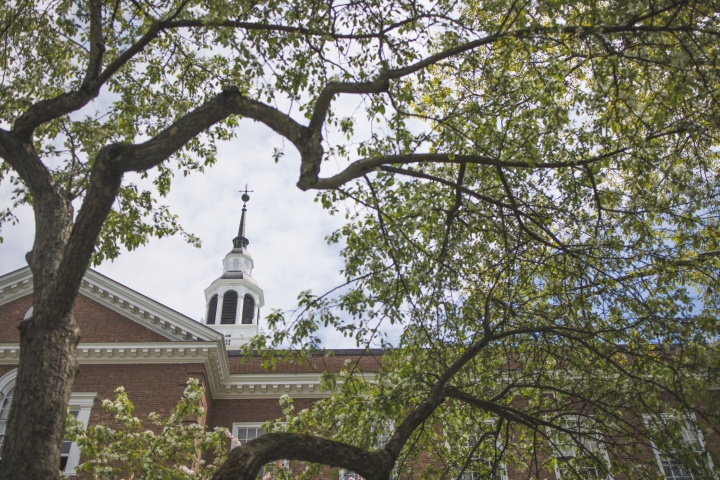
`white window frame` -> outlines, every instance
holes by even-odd
[[[507,468],[504,462],[500,462],[498,465],[498,471],[500,480],[508,480]],[[495,419],[490,418],[483,421],[483,423],[493,426],[496,422]],[[496,449],[500,450],[501,444],[500,437],[496,442]],[[446,436],[446,446],[448,449],[453,448],[448,441],[448,435],[444,435]],[[458,477],[453,477],[457,480],[462,480]],[[454,444],[460,446],[456,441]],[[467,474],[467,472],[464,473]]]
[[[610,471],[611,469],[611,465],[608,453],[602,442],[598,441],[598,449],[604,460],[608,468],[608,475],[600,480],[612,480],[615,478]],[[557,452],[560,450],[560,443],[557,439],[557,432],[548,431],[548,438],[551,439],[553,449]],[[580,416],[576,415],[569,415],[561,417],[563,421],[578,423],[582,421]],[[580,425],[582,429],[586,429],[588,433],[597,434],[598,438],[603,436],[602,434],[591,428],[584,425]],[[561,480],[562,476],[559,467],[559,461],[556,461],[556,465],[554,471],[557,480]],[[570,444],[568,445],[572,450],[572,458],[577,458],[576,444]],[[588,422],[592,421],[592,417],[583,417],[584,421]],[[556,460],[560,459],[555,455]]]
[[[238,438],[238,432],[240,428],[253,428],[262,429],[262,425],[266,422],[234,422],[232,425],[232,435],[236,438]],[[286,459],[281,461],[282,463],[280,466],[284,469],[290,469],[290,461]],[[231,445],[231,450],[237,447],[236,445]],[[261,472],[265,470],[263,469]]]
[[[2,403],[4,403],[5,395],[7,390],[14,387],[17,375],[17,369],[13,369],[5,374],[0,378],[0,393],[2,396]],[[5,426],[6,426],[6,422],[2,422]],[[4,429],[3,432],[4,435]]]
[[[710,456],[707,451],[704,439],[701,431],[695,427],[696,419],[695,414],[691,412],[683,416],[682,420],[685,424],[680,428],[691,429],[696,434],[700,451],[697,453],[702,456],[707,463],[708,468],[712,469],[714,465]],[[663,468],[661,456],[663,453],[657,447],[654,441],[651,438],[651,444],[660,474],[662,478],[667,479]],[[643,420],[648,427],[654,418],[652,415],[643,415]],[[674,414],[662,414],[659,416],[663,419],[678,419],[679,417]]]
[[[68,405],[68,409],[77,409],[78,413],[77,420],[81,422],[86,429],[88,425],[94,401],[98,394],[97,392],[73,392]],[[80,458],[80,451],[77,444],[73,441],[68,456],[68,460],[65,469],[62,474],[66,476],[76,475],[76,469],[79,464]]]
[[[356,480],[360,480],[364,479],[360,475],[353,471],[348,471],[342,468],[339,472],[339,480],[346,480],[351,479]]]
[[[238,435],[239,429],[244,428],[253,428],[262,429],[263,422],[234,422],[232,425],[232,434],[234,437],[239,439]],[[232,445],[231,445],[231,449],[237,447]]]
[[[377,439],[376,448],[379,449],[384,448],[394,432],[394,424],[392,421],[388,421],[385,426],[382,432],[378,435]],[[357,473],[353,471],[349,471],[345,469],[339,469],[339,480],[345,480],[350,476],[354,476],[354,478],[360,479],[364,478]],[[391,479],[394,478],[394,474],[391,474]]]
[[[94,401],[97,396],[97,392],[73,392],[71,396],[68,407],[78,411],[77,419],[87,428]],[[76,475],[76,469],[79,463],[80,457],[80,450],[76,443],[73,442],[68,455],[68,460],[65,469],[60,473],[65,476],[71,476]],[[7,390],[10,386],[14,386],[17,375],[17,369],[14,369],[0,377],[0,392]]]

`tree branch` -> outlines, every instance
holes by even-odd
[[[428,153],[393,155],[387,155],[378,157],[364,158],[353,162],[344,170],[338,174],[327,178],[320,178],[304,189],[331,189],[336,188],[352,180],[370,172],[384,165],[410,164],[417,163],[462,163],[505,168],[529,168],[552,169],[589,165],[626,152],[631,149],[625,147],[577,161],[565,162],[545,162],[533,163],[518,161],[506,161],[492,157],[480,155],[455,155],[443,153]]]
[[[263,465],[280,459],[299,460],[353,470],[369,480],[388,480],[394,464],[394,458],[385,450],[369,452],[361,448],[315,436],[293,433],[269,433],[233,450],[226,461],[213,476],[213,480],[254,480]]]
[[[232,115],[239,115],[259,121],[268,126],[294,144],[303,155],[308,151],[306,138],[307,128],[297,123],[289,116],[274,108],[241,95],[236,87],[231,86],[224,89],[220,94],[175,122],[149,141],[137,145],[127,146],[120,144],[104,147],[109,150],[114,149],[121,149],[112,160],[117,167],[124,172],[150,169],[165,160],[201,132]]]
[[[90,30],[89,41],[90,45],[89,52],[89,59],[84,80],[81,90],[90,86],[91,82],[95,80],[98,76],[102,67],[102,60],[105,49],[105,44],[102,29],[102,5],[100,0],[89,0],[90,20]]]
[[[381,74],[377,80],[369,82],[332,82],[327,84],[323,89],[319,95],[315,105],[309,126],[310,129],[319,131],[323,125],[332,100],[335,95],[340,93],[359,94],[375,94],[388,91],[389,87],[389,79],[385,77]]]
[[[236,88],[230,87],[208,102],[184,116],[149,141],[138,145],[114,144],[102,148],[95,160],[85,198],[72,229],[59,271],[70,272],[56,290],[56,305],[70,305],[82,279],[98,235],[116,197],[124,172],[150,169],[164,161],[198,134],[231,115],[236,114],[261,121],[294,143],[302,153],[306,128],[298,124],[287,115],[278,110],[240,95]]]
[[[138,53],[158,35],[161,30],[161,25],[158,21],[151,25],[146,34],[108,65],[106,69],[97,75],[94,80],[89,81],[87,76],[80,89],[71,92],[67,92],[53,98],[39,101],[31,106],[18,118],[13,127],[12,131],[22,139],[29,140],[36,128],[40,125],[79,109],[85,105],[98,95],[103,84],[134,56]],[[91,64],[96,63],[92,68],[100,69],[102,52],[92,42],[90,54],[91,61],[86,72],[91,73]],[[102,35],[101,31],[94,36]],[[93,31],[91,26],[91,38],[93,35]],[[92,55],[95,49],[97,54]]]
[[[32,146],[22,141],[11,132],[0,128],[0,157],[8,163],[20,176],[28,186],[34,198],[38,198],[45,191],[53,189],[53,180],[48,168],[44,165]]]

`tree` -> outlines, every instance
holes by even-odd
[[[116,479],[120,473],[125,478],[157,478],[182,480],[193,479],[209,479],[217,467],[227,456],[229,432],[220,426],[211,432],[206,431],[205,425],[199,421],[205,416],[203,401],[204,389],[199,386],[198,380],[190,378],[180,401],[167,419],[153,412],[147,418],[156,431],[143,428],[142,421],[133,415],[134,406],[122,387],[116,388],[114,400],[104,399],[102,405],[107,412],[112,413],[119,428],[115,429],[105,424],[92,425],[87,428],[69,413],[66,418],[66,438],[78,444],[84,462],[77,467],[78,472],[92,474],[95,479]],[[207,464],[200,458],[209,452],[213,453],[215,464]]]
[[[468,411],[445,422],[458,428],[478,410],[497,419],[499,438],[520,438],[540,464],[544,455],[539,440],[547,429],[569,433],[560,415],[588,405],[620,434],[651,433],[639,423],[610,416],[613,404],[659,410],[658,388],[714,426],[715,419],[694,401],[715,378],[717,325],[718,3],[710,0],[515,3],[507,0],[417,3],[409,0],[339,4],[322,2],[129,1],[65,1],[45,3],[22,1],[1,6],[3,80],[0,143],[4,174],[19,185],[17,201],[33,203],[37,236],[27,259],[34,276],[33,316],[21,325],[21,357],[0,478],[48,478],[56,473],[66,405],[77,368],[74,352],[80,335],[71,309],[86,267],[146,241],[149,236],[183,232],[171,214],[149,193],[123,181],[124,172],[153,172],[158,195],[168,192],[173,171],[192,172],[214,163],[214,143],[238,134],[239,117],[262,121],[300,151],[299,188],[320,190],[323,206],[339,210],[342,201],[358,202],[347,214],[354,221],[331,239],[344,242],[350,291],[332,300],[304,296],[306,309],[289,330],[277,332],[270,340],[312,341],[318,321],[329,322],[364,341],[376,334],[379,322],[400,322],[405,333],[387,363],[400,371],[397,386],[376,397],[393,412],[396,428],[384,448],[374,451],[330,437],[288,432],[272,433],[232,453],[216,478],[253,478],[263,463],[284,458],[341,466],[371,479],[386,478],[398,462],[415,452],[428,428],[450,411]],[[340,117],[332,109],[334,98],[360,94],[369,125],[381,125],[360,142],[352,136],[361,116]],[[322,162],[331,158],[350,161],[336,176],[320,177]],[[526,406],[516,411],[509,399],[525,398]],[[550,407],[542,391],[555,392]],[[649,396],[637,406],[637,391]]]

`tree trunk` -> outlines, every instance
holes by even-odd
[[[2,453],[2,470],[0,478],[9,480],[28,479],[57,479],[60,465],[60,451],[64,430],[64,422],[73,382],[78,370],[75,351],[79,338],[74,312],[71,311],[62,318],[51,319],[52,328],[41,328],[28,324],[21,327],[20,360],[14,395]],[[52,311],[34,313],[32,321],[38,320],[41,316],[52,315]]]
[[[33,316],[20,324],[20,355],[17,379],[3,446],[0,480],[35,479],[57,479],[60,465],[60,450],[64,432],[64,423],[73,382],[78,370],[75,352],[80,336],[73,308],[77,291],[72,296],[67,294],[70,272],[62,271],[61,267],[73,226],[73,208],[67,194],[58,186],[50,182],[37,182],[32,190],[34,203],[36,230],[33,249],[26,257],[33,274]],[[88,261],[78,267],[84,272]],[[32,153],[31,147],[25,151]]]

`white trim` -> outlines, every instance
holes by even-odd
[[[77,359],[80,364],[204,364],[211,394],[214,399],[263,398],[278,398],[285,393],[294,398],[327,398],[331,393],[320,389],[321,373],[230,373],[227,354],[223,340],[218,342],[143,342],[127,343],[80,343],[77,348]],[[0,365],[14,365],[18,363],[20,350],[19,344],[0,344]],[[361,374],[367,381],[374,382],[375,374]]]
[[[93,270],[87,269],[80,286],[79,293],[169,339],[177,341],[217,340],[221,338],[220,334],[205,325],[167,307]],[[32,293],[33,289],[32,274],[28,266],[0,277],[0,306]]]
[[[238,429],[243,428],[253,428],[262,429],[263,422],[233,422],[231,431],[233,436],[238,439]],[[231,450],[237,446],[231,444]],[[263,434],[265,433],[263,430]]]
[[[611,471],[611,464],[607,450],[602,442],[598,441],[598,446],[599,452],[604,458],[609,473],[605,478],[605,480],[614,480],[614,476]],[[563,420],[572,421],[576,422],[581,418],[577,415],[567,415],[562,417]],[[599,437],[602,437],[602,433],[588,426],[580,425],[580,428],[585,429],[590,433],[597,433]],[[558,443],[559,442],[551,440],[552,444],[550,445],[556,453],[559,452]],[[554,471],[557,480],[561,479],[561,473],[556,464]],[[551,439],[557,435],[557,432],[553,432],[548,427],[548,438]],[[577,458],[576,444],[571,444],[569,445],[573,450],[573,458]],[[591,418],[583,417],[584,421],[591,421]],[[554,455],[556,459],[557,461],[557,455]]]
[[[285,393],[295,398],[327,398],[331,392],[320,390],[320,373],[283,374],[277,373],[231,374],[225,341],[222,330],[230,325],[221,325],[218,319],[215,325],[207,326],[181,314],[92,270],[87,270],[81,285],[79,293],[164,336],[168,342],[114,342],[82,343],[77,346],[77,357],[80,364],[122,364],[183,363],[204,364],[212,399],[267,398],[278,398]],[[28,266],[0,277],[0,305],[32,293],[32,275]],[[219,285],[232,283],[239,296],[249,293],[255,297],[258,313],[263,304],[262,290],[255,286],[255,280],[247,277],[248,285],[232,280],[219,279],[213,282],[213,289]],[[18,343],[0,343],[0,365],[16,365],[19,361],[20,348]],[[257,322],[252,325],[235,325],[235,327],[258,329]],[[373,382],[375,374],[363,374],[364,379]],[[216,314],[220,315],[222,304],[220,297]]]
[[[3,375],[0,379],[0,392],[3,392],[10,383],[14,383],[17,377],[18,369],[16,368]]]
[[[0,277],[0,305],[5,304],[32,293],[33,289],[33,279],[29,268],[27,266],[4,275]]]
[[[96,392],[73,392],[68,405],[69,410],[75,407],[79,408],[77,419],[87,428],[90,419],[90,415],[95,399],[99,394]],[[69,451],[67,465],[62,473],[66,476],[76,475],[76,468],[79,464],[80,456],[80,451],[78,446],[73,442]]]
[[[701,451],[699,452],[705,460],[709,469],[712,470],[714,466],[711,457],[707,451],[702,432],[695,427],[696,417],[694,413],[690,412],[682,415],[682,420],[685,424],[684,428],[692,428],[696,434]],[[650,441],[660,474],[662,478],[666,479],[660,455],[661,453],[651,437]],[[650,427],[650,423],[656,416],[647,414],[643,414],[643,420],[647,428]],[[659,415],[663,420],[668,419],[676,419],[679,417],[675,414],[666,414],[664,413]]]

